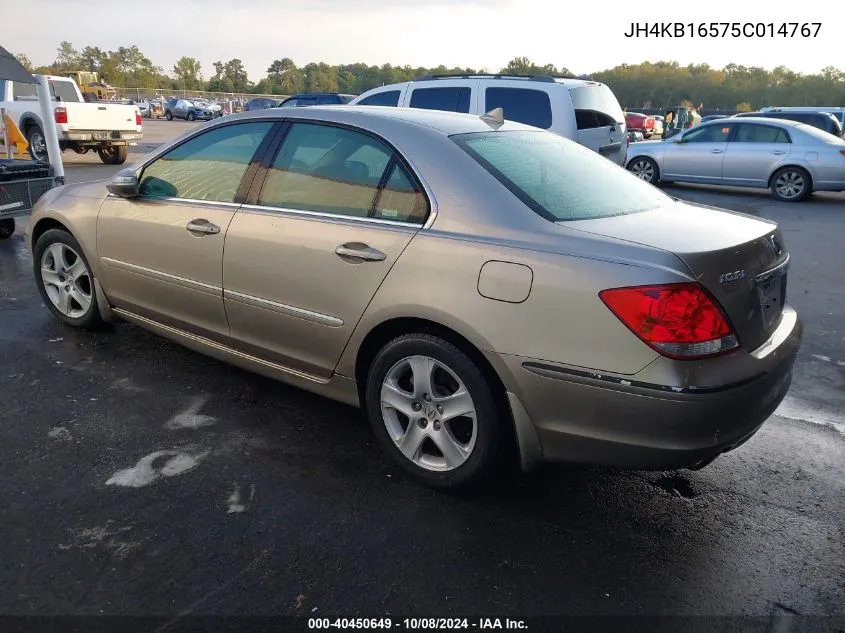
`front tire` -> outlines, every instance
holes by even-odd
[[[124,145],[125,146],[110,146],[98,149],[98,154],[103,164],[116,165],[124,164],[127,159],[128,155],[128,147]]]
[[[14,234],[16,226],[14,218],[8,218],[0,220],[0,239],[8,239]]]
[[[29,145],[28,151],[32,159],[38,161],[48,161],[48,155],[44,133],[40,126],[34,125],[27,130],[27,141]]]
[[[190,121],[194,121],[196,117],[194,113],[193,112],[189,112],[187,116],[187,120]]]
[[[103,324],[98,305],[93,274],[78,242],[70,233],[60,229],[50,229],[38,238],[33,255],[33,267],[39,291],[45,304],[57,319],[70,326],[86,329],[95,329]]]
[[[457,347],[438,337],[426,334],[409,334],[393,339],[380,350],[369,368],[365,389],[367,414],[379,442],[387,453],[412,477],[430,486],[443,489],[460,490],[478,486],[491,476],[500,460],[505,420],[488,380],[475,362]]]
[[[798,167],[784,167],[776,171],[772,177],[770,189],[773,196],[779,200],[789,202],[798,202],[803,200],[812,192],[810,175],[803,169]]]
[[[659,182],[659,169],[655,161],[650,158],[641,156],[633,159],[628,163],[627,168],[630,172],[639,178],[653,185]]]
[[[166,120],[171,121],[173,120],[173,116],[172,112],[168,111],[165,114],[165,116]]]

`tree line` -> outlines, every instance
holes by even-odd
[[[315,61],[299,68],[288,56],[274,61],[268,66],[265,76],[256,81],[251,80],[240,58],[213,62],[213,76],[203,77],[200,60],[184,55],[168,71],[157,65],[134,45],[110,51],[90,46],[79,49],[64,40],[58,46],[55,60],[50,65],[35,67],[25,55],[16,56],[32,72],[57,74],[77,70],[95,71],[102,80],[116,87],[154,89],[166,91],[189,90],[200,91],[285,95],[303,92],[334,92],[359,94],[373,87],[410,80],[423,75],[455,73],[466,74],[492,72],[485,68],[478,69],[440,66],[433,68],[356,63],[333,65]],[[730,110],[749,111],[767,105],[814,105],[845,106],[845,72],[829,65],[816,74],[802,74],[781,66],[771,70],[734,64],[718,69],[705,64],[681,65],[673,60],[620,65],[583,76],[609,85],[626,108],[661,108],[687,101],[703,105],[706,110]],[[566,67],[549,64],[539,66],[526,57],[517,57],[498,71],[502,73],[566,76],[571,74]]]

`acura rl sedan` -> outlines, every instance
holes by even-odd
[[[681,182],[761,188],[768,188],[776,199],[791,202],[801,201],[815,191],[845,191],[845,140],[806,124],[791,121],[760,117],[720,119],[696,126],[668,140],[639,143],[629,151],[626,165],[629,170],[642,179],[652,184],[660,182]]]
[[[526,471],[543,461],[569,461],[639,469],[699,468],[751,438],[787,393],[803,327],[786,300],[789,255],[779,228],[774,222],[679,202],[592,151],[555,134],[503,120],[501,111],[482,116],[406,108],[319,106],[265,110],[226,117],[185,134],[109,181],[68,185],[42,196],[26,230],[38,287],[48,310],[70,327],[93,328],[115,318],[129,321],[206,354],[365,410],[380,444],[411,475],[434,487],[461,488],[476,485],[516,457]]]

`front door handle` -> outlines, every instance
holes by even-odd
[[[340,245],[335,249],[335,253],[342,258],[347,258],[365,261],[382,261],[386,259],[386,255],[382,252],[363,243],[352,242]]]
[[[713,149],[712,148],[711,153],[718,154],[723,153],[724,150],[720,149]]]
[[[203,218],[198,219],[194,219],[185,226],[188,231],[206,234],[219,234],[221,229],[216,225]]]
[[[773,152],[774,155],[782,155],[786,153],[786,152],[782,150],[778,150]]]

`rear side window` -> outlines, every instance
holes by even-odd
[[[191,139],[155,160],[144,169],[140,185],[140,195],[148,197],[167,197],[220,202],[233,202],[241,181],[248,166],[265,136],[274,124],[270,122],[248,122],[216,128]]]
[[[359,217],[369,217],[373,208],[378,187],[392,156],[390,149],[373,137],[348,129],[309,123],[295,123],[291,128],[268,174],[259,198],[259,204],[282,208],[320,212]]]
[[[398,106],[400,91],[392,90],[374,94],[361,100],[357,105],[385,106],[394,107]]]
[[[500,106],[503,110],[505,119],[545,129],[551,128],[552,122],[552,114],[551,105],[548,93],[538,90],[514,88],[486,88],[485,93],[485,111],[488,112]]]
[[[440,87],[436,88],[422,88],[414,90],[411,98],[410,107],[417,108],[468,113],[470,106],[471,89],[467,87]]]
[[[36,86],[35,84],[24,83],[20,82],[12,82],[14,99],[16,100],[33,98],[37,97]]]
[[[743,124],[739,124],[734,142],[755,143],[790,143],[789,135],[781,128],[765,125],[759,125],[748,123]]]
[[[604,127],[624,123],[625,116],[614,94],[605,84],[591,84],[570,89],[569,93],[575,110],[577,129],[588,129],[596,127]]]
[[[381,219],[419,223],[423,223],[427,215],[427,204],[424,196],[404,169],[398,162],[394,162],[391,173],[379,195],[375,209],[374,217]]]
[[[655,208],[670,203],[671,199],[659,190],[620,168],[596,152],[552,133],[537,131],[516,131],[512,132],[488,132],[457,135],[450,137],[495,178],[530,208],[543,217],[553,222],[592,219],[627,214]]]

